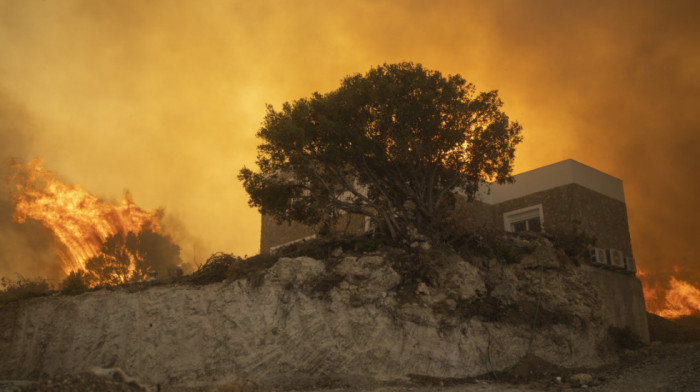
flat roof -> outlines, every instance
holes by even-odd
[[[514,176],[515,183],[499,184],[494,183],[482,186],[476,198],[487,204],[497,204],[509,200],[546,190],[570,184],[577,184],[625,203],[622,180],[602,172],[572,159],[562,161],[518,174]]]

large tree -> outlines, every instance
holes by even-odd
[[[269,106],[262,126],[257,135],[263,141],[258,147],[257,172],[244,167],[238,175],[250,197],[249,204],[281,221],[296,221],[308,224],[331,223],[343,212],[368,216],[397,240],[415,229],[431,236],[439,234],[446,218],[453,208],[455,191],[473,199],[481,183],[494,181],[501,183],[510,180],[515,147],[521,140],[521,126],[501,111],[502,102],[495,91],[479,93],[459,75],[442,76],[441,72],[425,69],[419,63],[384,64],[365,73],[346,77],[337,90],[324,94],[314,93],[311,97],[284,104],[280,112]]]

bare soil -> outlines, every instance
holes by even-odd
[[[594,369],[565,369],[549,363],[535,357],[528,357],[507,373],[467,379],[442,379],[414,377],[410,381],[385,384],[366,385],[361,387],[323,385],[290,387],[282,389],[253,384],[228,384],[217,386],[184,387],[173,389],[161,389],[188,392],[200,391],[223,392],[254,392],[267,391],[290,392],[294,391],[337,392],[493,392],[524,392],[528,391],[555,392],[569,392],[585,390],[603,392],[700,392],[700,342],[653,344],[637,350],[626,352],[616,364]],[[100,377],[90,373],[80,373],[71,375],[64,375],[38,381],[0,381],[0,392],[60,392],[64,391],[79,392],[99,391],[112,392],[158,391],[157,386],[149,386],[145,389],[136,384],[120,379]],[[590,374],[590,383],[582,385],[575,382],[574,374]]]

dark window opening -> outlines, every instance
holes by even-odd
[[[539,218],[533,218],[527,221],[528,225],[528,231],[536,232],[540,232],[541,230],[541,224]]]
[[[512,223],[512,228],[514,232],[519,232],[528,230],[527,229],[527,221],[522,221],[520,222],[516,222]]]
[[[514,222],[511,225],[513,233],[514,232],[530,231],[535,232],[541,232],[541,224],[540,220],[537,216],[536,218],[527,219],[522,221]]]

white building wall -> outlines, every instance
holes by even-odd
[[[538,192],[574,183],[595,191],[620,201],[625,202],[623,187],[621,180],[571,159],[563,161],[519,174],[514,176],[515,182],[507,184],[490,184],[490,192],[488,186],[483,186],[476,198],[487,204],[496,204]]]

